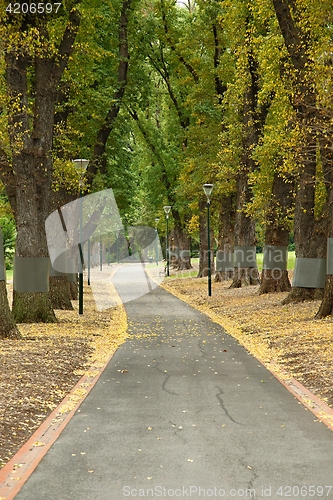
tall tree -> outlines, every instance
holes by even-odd
[[[17,229],[17,235],[13,305],[13,314],[18,322],[56,321],[48,290],[48,273],[49,261],[44,222],[49,213],[49,204],[52,174],[52,146],[55,104],[58,86],[72,51],[80,20],[78,8],[79,0],[74,0],[68,3],[68,11],[62,5],[58,16],[55,5],[51,12],[38,15],[34,12],[22,13],[18,15],[4,8],[5,1],[1,6],[2,10],[1,31],[4,52],[7,95],[7,111],[9,146],[9,154],[2,148],[3,165],[1,176],[7,188],[7,192],[15,217]],[[56,32],[53,24],[58,24],[59,28]]]
[[[298,186],[295,209],[294,230],[296,256],[299,260],[299,264],[307,265],[307,259],[315,259],[323,264],[326,256],[326,239],[325,220],[315,216],[315,193],[318,170],[317,155],[317,133],[318,113],[317,102],[318,96],[314,81],[314,61],[311,55],[311,37],[309,29],[301,14],[302,8],[296,0],[273,0],[273,4],[288,53],[292,71],[286,71],[285,83],[290,87],[290,79],[292,83],[291,101],[295,111],[298,125],[301,134],[302,144],[299,157],[299,169]],[[300,286],[298,281],[283,303],[300,301],[317,297],[322,294],[321,286],[315,284],[308,286]],[[303,270],[302,275],[310,275],[311,271],[309,267]]]

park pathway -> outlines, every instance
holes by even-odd
[[[18,494],[16,500],[117,500],[129,498],[262,498],[333,499],[333,433],[300,404],[266,369],[220,327],[205,316],[162,289],[158,288],[126,305],[131,337],[116,353],[92,390],[58,439]],[[122,282],[120,268],[117,281]]]

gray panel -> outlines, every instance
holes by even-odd
[[[263,265],[263,269],[267,269],[272,270],[272,269],[285,270],[287,269],[288,253],[288,246],[282,246],[266,245],[264,248]]]
[[[312,258],[296,258],[296,261],[292,286],[294,287],[315,288],[324,288],[326,279],[326,259]]]
[[[333,275],[333,238],[328,238],[327,243],[327,266],[326,273],[332,275]]]
[[[52,277],[58,277],[67,276],[67,273],[60,272],[53,268],[51,264],[50,265],[49,276]]]
[[[3,242],[3,240],[2,231],[0,227],[0,280],[2,281],[6,280],[6,273],[4,257]]]
[[[234,259],[233,252],[229,251],[230,252],[225,252],[219,249],[216,253],[216,272],[233,270],[234,268]]]
[[[13,286],[15,291],[22,292],[29,292],[33,293],[38,292],[49,292],[49,271],[50,261],[49,257],[36,257],[32,258],[28,257],[22,257],[14,256],[14,265]]]
[[[246,268],[247,267],[257,267],[256,258],[256,247],[254,246],[236,246],[234,249],[234,267]]]
[[[67,274],[67,256],[65,252],[61,253],[62,248],[61,250],[60,248],[56,258],[50,259],[50,270],[49,275],[53,277],[57,277],[66,276]],[[53,266],[52,264],[53,261]]]
[[[77,281],[77,274],[75,273],[67,273],[67,278],[69,282],[71,282],[76,283]]]

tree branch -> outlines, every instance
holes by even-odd
[[[73,51],[73,47],[75,39],[77,35],[80,23],[80,14],[76,6],[82,1],[80,0],[76,0],[73,7],[70,12],[68,22],[65,30],[63,36],[62,40],[59,46],[58,54],[60,55],[60,59],[58,64],[55,69],[54,74],[55,81],[58,83],[59,82],[66,67],[68,62],[68,60]]]
[[[96,143],[94,147],[93,156],[89,164],[88,171],[91,178],[99,171],[102,173],[106,173],[106,161],[104,157],[107,141],[110,134],[113,129],[115,121],[118,115],[123,97],[125,92],[129,62],[128,34],[127,29],[129,20],[128,17],[128,12],[131,6],[131,0],[124,0],[122,6],[119,25],[119,50],[118,79],[118,89],[114,95],[114,103],[109,110],[101,127],[98,133]]]
[[[177,56],[180,62],[182,63],[192,76],[196,84],[199,80],[199,77],[196,71],[191,64],[188,63],[185,59],[177,50],[171,39],[167,22],[165,9],[164,0],[161,0],[161,7],[164,30],[168,43],[171,49]]]

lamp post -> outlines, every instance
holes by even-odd
[[[203,187],[205,193],[207,198],[207,219],[208,241],[208,296],[212,296],[211,287],[211,259],[210,238],[210,196],[213,188],[213,184],[204,184]]]
[[[167,276],[169,276],[169,242],[168,227],[168,223],[169,215],[171,208],[171,206],[164,206],[163,208],[166,215],[166,250],[167,268]]]
[[[90,276],[91,260],[90,262],[91,256],[90,258],[91,247],[90,249],[91,245],[90,238],[88,240],[88,286],[90,286]]]
[[[103,267],[102,268],[103,254],[102,237],[101,232],[100,235],[100,240],[99,244],[100,254],[100,271],[102,271]]]
[[[155,219],[156,228],[155,226],[156,232],[156,265],[158,265],[158,229],[157,224],[158,226],[159,219],[157,216]]]
[[[79,173],[80,179],[79,178],[80,198],[80,229],[79,242],[78,244],[80,257],[79,274],[79,314],[83,314],[83,260],[82,237],[82,192],[84,175],[86,170],[88,166],[89,161],[85,159],[74,159],[72,161]]]

